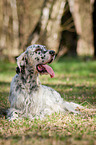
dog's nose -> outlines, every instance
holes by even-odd
[[[50,54],[53,56],[55,55],[55,51],[54,50],[50,50],[49,53]]]

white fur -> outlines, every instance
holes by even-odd
[[[40,117],[41,118],[45,117],[46,115],[50,115],[55,112],[59,113],[60,112],[64,113],[64,112],[68,111],[67,112],[79,113],[80,112],[76,111],[76,108],[80,108],[83,107],[79,105],[71,102],[70,103],[65,101],[61,98],[60,94],[53,89],[49,87],[41,85],[39,81],[38,80],[38,73],[35,69],[35,68],[34,64],[36,64],[38,63],[34,63],[33,57],[32,58],[33,63],[32,66],[32,70],[34,67],[34,73],[31,78],[29,73],[28,75],[28,69],[31,69],[31,67],[29,67],[29,62],[26,66],[25,64],[26,70],[26,74],[23,75],[26,79],[26,83],[25,84],[22,80],[22,73],[16,74],[11,83],[9,100],[11,106],[7,113],[8,119],[13,120],[18,118],[27,117],[31,119]],[[20,62],[22,62],[22,56],[25,54],[21,55],[21,57],[18,65],[20,68]],[[48,58],[49,54],[49,52],[46,53],[47,57],[45,58]],[[33,89],[30,90],[30,85],[32,85]],[[32,84],[32,81],[35,80],[35,83]],[[31,55],[25,57],[29,58],[27,59],[32,59],[30,58],[28,57]],[[29,51],[28,51],[29,55],[31,52]],[[33,53],[34,49],[32,49],[32,51]],[[29,50],[28,47],[27,50]],[[34,55],[36,55],[35,52]],[[30,48],[31,49],[32,45]],[[25,61],[24,58],[23,60]],[[37,46],[36,44],[35,46]],[[39,63],[41,63],[40,61]],[[41,45],[40,46],[41,48]],[[45,47],[44,48],[45,50]],[[41,59],[40,60],[41,62]],[[34,86],[36,87],[33,87]]]

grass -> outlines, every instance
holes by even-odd
[[[56,113],[46,117],[46,119],[42,120],[36,120],[31,121],[27,119],[20,120],[16,120],[13,122],[9,122],[9,121],[5,119],[5,115],[4,113],[7,108],[9,108],[10,105],[8,101],[8,97],[10,88],[10,83],[12,79],[12,78],[15,74],[15,70],[16,64],[1,62],[0,63],[0,144],[21,144],[26,145],[26,144],[30,145],[34,144],[35,145],[39,144],[54,145],[61,145],[66,144],[77,145],[91,145],[96,144],[96,89],[96,61],[94,61],[90,59],[87,61],[81,58],[71,58],[67,57],[69,58],[64,58],[59,60],[58,62],[54,61],[51,65],[55,72],[55,78],[52,79],[48,76],[40,76],[40,77],[42,84],[49,86],[58,91],[65,100],[70,101],[72,101],[81,104],[87,108],[83,110],[81,115],[67,114],[69,113],[63,114],[56,114]]]

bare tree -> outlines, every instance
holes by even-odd
[[[95,44],[95,17],[96,13],[95,11],[96,7],[94,1],[95,0],[40,0],[40,2],[37,1],[39,0],[20,0],[1,0],[0,3],[0,21],[1,19],[0,28],[0,52],[1,54],[9,56],[9,58],[11,58],[10,56],[16,56],[23,50],[21,49],[26,49],[26,46],[35,43],[46,45],[48,49],[54,49],[58,55],[59,56],[60,56],[66,53],[73,55],[76,55],[76,53],[85,55],[91,55],[95,54],[96,56],[96,49],[94,52],[93,41],[93,31],[94,33],[94,46]],[[94,12],[92,6],[94,3]],[[92,16],[92,10],[93,12],[93,19]]]
[[[57,52],[58,50],[59,45],[60,41],[60,28],[61,20],[62,16],[66,1],[64,0],[44,0],[44,1],[40,17],[38,22],[37,23],[36,27],[34,29],[30,34],[24,47],[29,45],[30,44],[37,43],[41,43],[47,46],[48,48],[53,49]]]

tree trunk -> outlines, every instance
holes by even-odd
[[[54,49],[57,54],[59,46],[60,45],[61,33],[61,20],[63,13],[66,2],[67,1],[62,0],[58,0],[54,2],[52,8],[51,12],[46,28],[46,46],[51,49]]]
[[[77,35],[78,33],[78,37],[77,50],[78,55],[92,55],[94,54],[93,39],[92,23],[92,5],[90,4],[90,0],[68,0],[70,5],[70,9],[72,13],[74,19]]]
[[[25,24],[26,18],[26,14],[25,10],[26,12],[25,8],[26,10],[24,0],[17,0],[18,13],[18,17],[19,29],[19,47],[18,45],[19,49],[22,49],[22,46],[25,40],[25,35],[26,25],[28,25],[27,21]],[[25,18],[25,22],[24,20]],[[25,26],[25,27],[24,28],[24,26]]]
[[[17,5],[16,0],[10,0],[10,3],[12,11],[13,25],[13,42],[12,45],[13,45],[12,49],[13,47],[12,51],[12,55],[15,56],[19,54],[19,48],[18,50],[19,44],[19,24],[17,10]]]
[[[93,32],[94,36],[93,34],[94,40],[93,38],[94,42],[94,56],[96,59],[96,0],[95,0],[93,4]]]
[[[2,50],[2,54],[8,56],[10,58],[14,56],[18,55],[18,46],[19,42],[18,33],[18,29],[19,25],[18,24],[18,20],[17,9],[16,0],[4,0],[3,2],[2,0],[3,6],[3,22],[1,35],[0,42],[0,49]]]
[[[1,32],[0,45],[0,50],[3,51],[4,51],[4,50],[7,46],[7,35],[8,31],[6,30],[8,30],[9,18],[10,14],[9,1],[7,0],[6,0],[2,1],[2,3],[3,11],[2,9],[3,13],[2,11],[3,19],[3,21],[2,19],[3,23]]]

